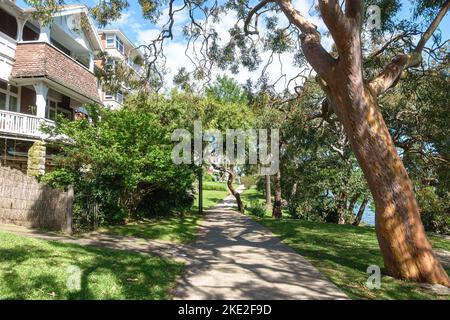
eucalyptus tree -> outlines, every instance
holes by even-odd
[[[173,29],[176,12],[187,11],[190,21],[183,30],[189,45],[200,43],[194,55],[195,78],[209,77],[212,65],[237,71],[241,64],[254,71],[261,62],[261,49],[269,52],[269,63],[280,53],[288,51],[295,53],[292,64],[300,70],[308,63],[314,70],[326,96],[330,109],[335,113],[343,126],[357,160],[365,175],[376,206],[376,232],[387,273],[398,278],[411,279],[450,286],[450,279],[433,252],[424,230],[412,184],[382,115],[379,104],[380,97],[398,84],[404,71],[420,65],[425,49],[428,56],[434,47],[425,47],[431,38],[435,43],[439,37],[432,37],[450,7],[450,0],[415,1],[417,16],[423,17],[422,26],[410,28],[414,23],[410,22],[395,25],[394,16],[402,3],[398,0],[317,0],[317,9],[326,29],[321,31],[305,13],[296,8],[291,0],[264,0],[260,2],[228,0],[219,3],[218,0],[183,0],[178,7],[174,0],[169,0],[166,21],[161,32],[146,48],[148,74],[158,73],[158,61],[164,60],[164,42],[174,38]],[[410,38],[404,52],[396,52],[391,61],[380,68],[371,66],[364,61],[366,48],[363,26],[366,4],[377,4],[381,9],[381,30],[391,34],[397,25],[406,30],[414,30],[413,34],[394,36],[379,48],[384,53],[391,44],[399,42],[404,37]],[[127,0],[100,1],[91,11],[101,25],[112,19],[120,18],[120,12],[129,5]],[[155,0],[139,0],[144,17],[154,22],[160,18],[166,2]],[[213,25],[225,14],[231,11],[235,14],[236,23],[229,31],[229,38],[224,44],[220,42],[220,34]],[[45,14],[63,0],[49,0],[43,1],[27,0],[38,8],[37,12]],[[334,42],[334,50],[328,51],[322,44],[321,37],[323,33],[329,34]],[[259,31],[260,17],[265,17],[267,32],[263,37]],[[267,73],[263,73],[263,81],[268,81]]]

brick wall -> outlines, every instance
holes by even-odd
[[[16,60],[12,71],[12,78],[45,77],[58,83],[66,87],[95,101],[99,101],[97,86],[97,78],[88,70],[77,62],[73,60],[48,43],[40,42],[34,43],[21,43],[17,44],[15,59]]]
[[[29,177],[17,170],[0,166],[0,222],[21,225],[36,228],[41,228],[66,232],[71,233],[72,229],[72,217],[73,191],[72,189],[67,192],[52,189],[47,186],[37,182],[35,178]]]

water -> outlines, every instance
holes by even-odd
[[[375,225],[375,212],[370,208],[366,208],[366,209],[363,215],[362,220],[362,224],[373,226]]]

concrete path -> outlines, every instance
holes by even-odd
[[[248,217],[233,210],[234,199],[231,195],[221,204],[208,211],[203,220],[199,237],[192,249],[189,259],[188,271],[180,281],[175,291],[175,299],[327,299],[347,299],[346,295],[327,279],[304,258],[285,245],[269,231]]]

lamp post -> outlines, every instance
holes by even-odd
[[[202,166],[199,167],[199,171],[198,178],[199,184],[198,193],[199,191],[198,206],[199,214],[202,215],[203,213],[203,173]]]

